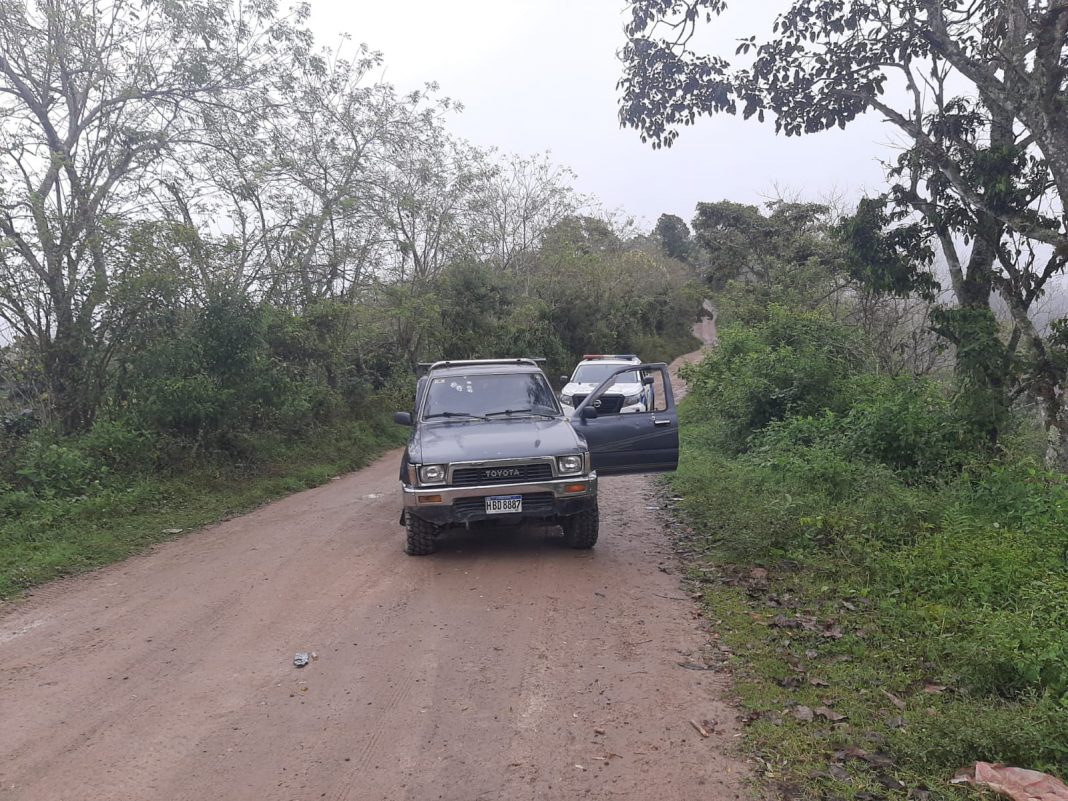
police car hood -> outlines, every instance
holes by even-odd
[[[510,419],[434,421],[421,423],[413,435],[409,445],[410,461],[419,464],[439,464],[575,454],[585,450],[585,443],[566,418],[543,418],[518,416]]]
[[[637,394],[642,391],[642,384],[636,382],[624,383],[620,382],[607,389],[604,394],[609,395],[623,395],[627,396]],[[601,384],[597,383],[575,383],[573,382],[566,385],[561,392],[566,395],[588,395]]]

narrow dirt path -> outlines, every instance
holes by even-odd
[[[649,799],[735,799],[747,796],[744,765],[728,754],[736,730],[735,713],[724,701],[725,679],[715,672],[683,669],[705,642],[695,605],[682,593],[651,480],[639,477],[603,480],[601,543],[591,552],[567,551],[549,531],[454,533],[435,556],[417,560],[403,556],[395,452],[359,472],[169,543],[119,565],[45,587],[0,617],[0,801],[304,800]],[[293,653],[305,649],[319,656],[304,669],[292,667]],[[718,722],[708,739],[697,734],[690,720]]]

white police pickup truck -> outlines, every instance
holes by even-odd
[[[560,376],[565,384],[559,396],[566,416],[571,417],[576,409],[603,381],[621,368],[631,364],[641,365],[641,358],[632,354],[586,354],[570,376]],[[604,392],[596,402],[598,413],[605,414],[647,412],[653,408],[653,390],[640,369],[617,374],[614,383],[608,391]]]

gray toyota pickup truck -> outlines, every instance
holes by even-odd
[[[591,549],[598,539],[598,476],[669,471],[677,468],[679,444],[678,422],[666,364],[622,365],[617,372],[640,371],[647,383],[656,383],[657,408],[630,414],[600,414],[601,396],[613,385],[615,374],[609,376],[566,418],[544,373],[534,359],[513,359],[436,362],[418,382],[414,410],[395,413],[394,422],[413,427],[400,469],[404,506],[401,522],[406,529],[408,555],[432,554],[438,535],[447,527],[492,520],[511,523],[538,521],[559,524],[569,547]]]

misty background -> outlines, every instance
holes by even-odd
[[[723,199],[758,204],[780,193],[815,200],[838,196],[847,203],[885,184],[881,160],[892,158],[893,131],[872,113],[844,130],[799,138],[776,136],[772,125],[725,116],[700,120],[670,149],[655,151],[633,130],[619,128],[616,83],[622,71],[616,53],[624,44],[624,4],[610,0],[508,0],[462,0],[446,4],[432,0],[413,0],[399,7],[357,0],[312,0],[311,26],[324,43],[336,41],[342,32],[352,37],[343,47],[353,50],[359,42],[383,53],[386,67],[378,76],[402,89],[416,89],[431,81],[439,82],[442,94],[460,101],[465,109],[451,120],[451,130],[477,145],[526,154],[550,150],[555,160],[575,170],[578,190],[595,196],[609,209],[622,209],[647,230],[663,212],[691,220],[697,202]],[[736,3],[693,43],[698,49],[732,53],[739,36],[769,32],[775,15],[787,7],[785,2]]]

